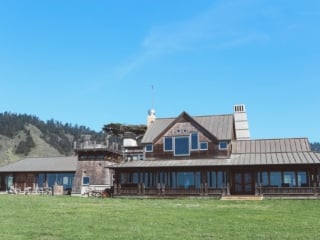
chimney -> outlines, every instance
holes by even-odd
[[[149,127],[156,119],[156,113],[154,109],[150,109],[148,112],[147,123],[147,127]]]
[[[237,104],[239,105],[234,105],[234,120],[235,128],[236,140],[250,140],[250,134],[249,130],[247,114],[246,112],[245,105],[243,104]]]

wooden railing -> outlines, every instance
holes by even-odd
[[[316,196],[320,193],[319,188],[315,187],[260,187],[256,188],[256,194],[259,195],[272,195],[295,196],[302,195],[300,196],[309,195],[314,195]]]
[[[227,193],[226,189],[222,188],[208,188],[206,184],[203,185],[199,188],[194,187],[184,188],[170,188],[160,184],[156,187],[147,188],[142,184],[116,184],[114,190],[114,195],[117,196],[137,195],[138,196],[221,196]]]

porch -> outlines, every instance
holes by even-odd
[[[231,194],[229,184],[224,188],[209,188],[207,184],[201,184],[201,188],[188,187],[190,188],[170,188],[160,184],[156,187],[150,187],[146,188],[143,183],[141,184],[116,184],[114,187],[114,196],[124,196],[157,197],[210,197],[221,198],[225,196],[242,196],[238,194]],[[277,198],[281,197],[296,198],[319,198],[320,194],[320,188],[316,186],[314,187],[291,187],[261,186],[255,185],[254,193],[250,196],[258,196],[264,198]]]

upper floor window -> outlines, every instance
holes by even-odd
[[[219,144],[219,150],[227,150],[228,148],[228,142],[226,141],[220,141]]]
[[[145,147],[145,151],[148,152],[153,152],[153,144],[147,144]]]
[[[200,142],[200,150],[208,150],[208,142]]]
[[[199,147],[197,146],[199,145],[198,142],[198,133],[194,132],[196,133],[191,133],[191,150],[198,150]]]
[[[186,156],[190,155],[189,142],[190,137],[188,136],[176,136],[174,139],[174,155],[177,156]]]
[[[163,146],[164,144],[164,151],[173,151],[173,141],[172,137],[164,137],[164,138],[163,142],[164,140]]]

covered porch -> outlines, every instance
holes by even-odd
[[[153,196],[157,197],[192,196],[208,196],[217,197],[233,195],[246,195],[276,197],[283,196],[309,196],[318,197],[319,193],[320,165],[319,155],[313,152],[309,152],[294,156],[287,154],[272,154],[273,158],[268,154],[259,154],[259,156],[243,155],[233,155],[227,159],[204,159],[182,160],[170,160],[136,161],[126,162],[113,167],[116,173],[116,180],[114,184],[115,192],[115,196]],[[287,159],[291,159],[290,163]]]

